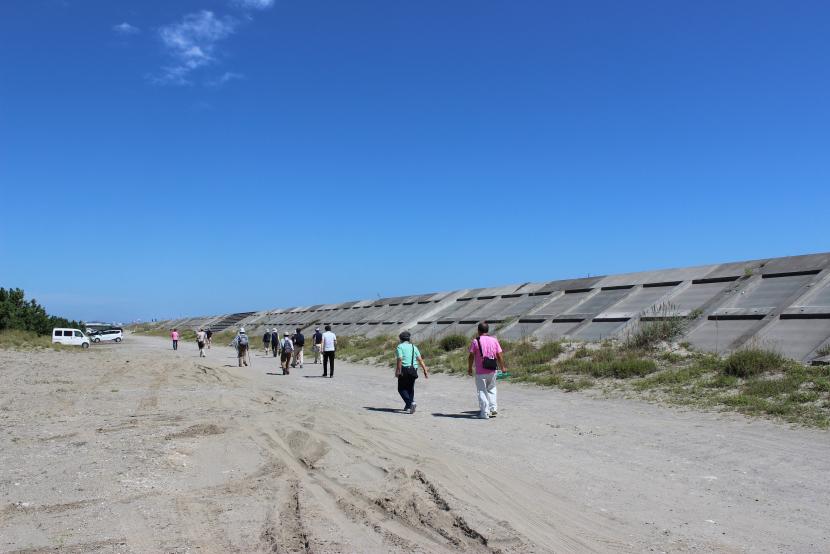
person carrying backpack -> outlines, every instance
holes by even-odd
[[[416,410],[415,395],[414,389],[415,381],[418,377],[419,364],[422,369],[425,379],[428,379],[428,369],[417,346],[411,343],[411,335],[408,331],[404,331],[399,336],[400,342],[397,346],[396,351],[396,363],[395,376],[398,381],[398,391],[405,404],[403,411],[414,415]]]
[[[249,366],[247,357],[249,344],[249,340],[244,328],[241,328],[231,344],[237,351],[238,361],[238,367]]]
[[[265,355],[267,356],[271,347],[271,332],[266,329],[262,339]]]
[[[211,348],[213,331],[208,327],[205,332],[206,334],[206,340],[207,348],[209,349]]]
[[[297,328],[295,333],[292,337],[293,344],[294,348],[293,359],[292,367],[297,367],[298,364],[301,369],[303,366],[303,360],[304,338],[300,328]]]
[[[293,348],[293,342],[290,337],[288,331],[284,332],[284,337],[281,346],[282,355],[281,356],[281,367],[283,371],[283,375],[287,375],[291,372],[289,370],[289,366],[292,356]]]

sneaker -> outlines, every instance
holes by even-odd
[[[409,412],[410,414],[414,414],[416,410],[417,404],[413,402],[411,405]]]
[[[494,409],[495,410],[491,410],[489,414],[490,417],[495,417],[498,415],[498,411]]]
[[[479,419],[489,419],[489,414],[485,412],[479,415]]]

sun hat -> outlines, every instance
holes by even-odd
[[[245,331],[244,327],[241,327],[239,331],[241,333],[245,333]]]

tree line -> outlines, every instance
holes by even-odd
[[[15,329],[29,331],[41,335],[51,334],[52,328],[57,327],[66,327],[82,329],[82,322],[55,316],[48,315],[44,307],[38,304],[36,300],[25,300],[24,290],[18,288],[12,289],[0,288],[0,331],[7,329]]]

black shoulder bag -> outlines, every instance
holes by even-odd
[[[479,338],[476,339],[483,362],[483,369],[495,371],[498,370],[497,358],[487,357],[484,356],[482,347]]]
[[[410,343],[411,349],[411,358],[409,366],[402,366],[401,375],[404,376],[416,379],[418,378],[418,373],[417,369],[414,364],[415,358],[415,346]]]

